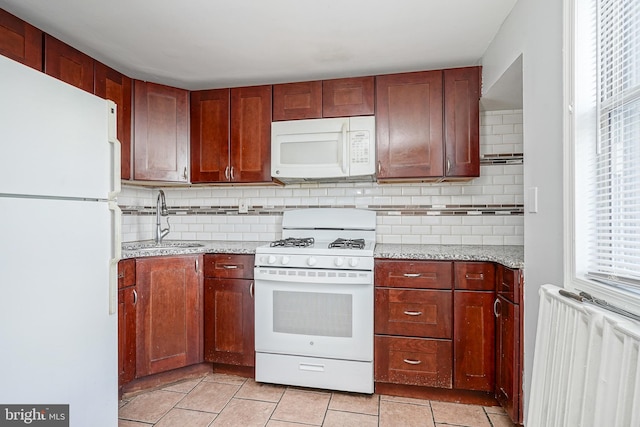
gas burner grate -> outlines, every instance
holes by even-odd
[[[329,244],[328,248],[337,248],[358,249],[364,249],[365,245],[364,239],[347,239],[339,238]]]
[[[310,246],[314,244],[314,238],[311,237],[307,238],[288,238],[271,242],[269,247],[306,247]]]

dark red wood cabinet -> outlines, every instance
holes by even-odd
[[[222,364],[252,367],[255,365],[254,338],[253,265],[253,255],[206,254],[205,258],[204,319],[204,359],[210,362]]]
[[[189,125],[189,91],[153,83],[134,80],[134,180],[182,182],[188,182],[189,178],[188,169]]]
[[[378,173],[378,180],[421,180],[468,179],[479,176],[479,109],[480,67],[462,68],[376,76],[376,113]]]
[[[343,117],[369,115],[375,114],[374,101],[374,76],[361,77],[279,84],[273,85],[273,121]]]
[[[80,51],[45,33],[44,40],[44,72],[62,81],[91,93],[94,93],[94,59]]]
[[[228,89],[220,89],[191,92],[190,110],[191,114],[191,182],[196,183],[250,183],[271,182],[270,163],[271,141],[271,86],[256,86]]]
[[[40,71],[43,70],[42,58],[43,32],[35,27],[2,9],[0,9],[0,54]]]
[[[185,255],[183,256],[149,257],[136,259],[136,285],[138,293],[138,305],[136,313],[137,326],[136,359],[136,378],[158,373],[203,362],[202,341],[202,289],[203,285],[202,272],[203,255]]]
[[[521,339],[522,327],[522,306],[520,296],[523,283],[522,271],[498,265],[496,286],[497,296],[494,305],[496,320],[496,371],[495,390],[496,398],[514,422],[521,424],[523,419],[522,402],[522,359],[523,351]]]
[[[121,178],[126,180],[131,179],[131,146],[132,124],[132,79],[97,61],[95,63],[94,86],[94,93],[102,98],[112,100],[117,106],[117,137],[121,144]]]
[[[125,259],[118,262],[118,356],[119,388],[122,389],[123,385],[129,382],[135,378],[136,358],[136,312],[137,294],[135,284],[135,259]]]

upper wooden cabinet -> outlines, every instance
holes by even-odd
[[[42,51],[43,35],[42,31],[0,8],[0,54],[38,70],[42,72]]]
[[[376,76],[376,105],[377,151],[379,165],[377,177],[381,180],[418,180],[467,179],[479,176],[479,105],[480,67],[465,68]]]
[[[91,93],[94,93],[94,59],[57,39],[45,33],[44,42],[44,69],[45,73],[65,82]]]
[[[121,179],[131,179],[131,144],[132,122],[132,79],[116,71],[97,61],[95,63],[94,94],[103,98],[111,100],[116,103],[118,109],[117,114],[117,137],[121,144]]]
[[[376,79],[376,125],[378,169],[377,179],[442,177],[444,173],[443,120],[442,107],[443,103],[442,82],[442,71],[419,72],[379,76]]]
[[[271,86],[256,86],[239,88],[196,91],[191,93],[191,181],[195,183],[211,182],[236,183],[271,182],[270,161]]]
[[[273,85],[273,121],[355,116],[374,114],[374,77],[364,77],[350,78],[282,84]]]
[[[469,67],[444,70],[444,106],[445,140],[445,176],[451,178],[459,177],[466,178],[480,176],[479,155],[479,106],[481,71],[481,67]]]
[[[134,83],[134,121],[135,125],[134,138],[134,179],[139,180],[188,182],[189,109],[189,92],[181,89],[137,80]]]
[[[276,121],[300,119],[310,119],[322,117],[322,81],[311,81],[309,82],[278,84],[273,86],[273,120]]]

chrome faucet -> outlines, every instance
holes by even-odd
[[[161,227],[161,216],[168,216],[168,210],[166,204],[165,195],[163,190],[159,190],[159,193],[157,197],[156,212],[156,227],[155,240],[156,244],[162,243],[162,239],[170,232],[169,220],[167,217],[167,228],[163,229]]]

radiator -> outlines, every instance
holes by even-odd
[[[532,383],[526,427],[631,426],[640,426],[640,361],[639,357],[640,327],[638,323],[594,306],[569,299],[558,294],[559,287],[545,285],[540,288],[540,305],[535,348]]]

